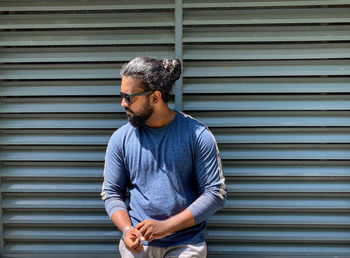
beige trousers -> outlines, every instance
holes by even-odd
[[[182,245],[169,247],[165,247],[143,246],[143,251],[139,254],[134,253],[128,250],[122,240],[120,240],[119,247],[119,251],[122,258],[206,258],[207,254],[207,247],[205,242],[189,245]]]

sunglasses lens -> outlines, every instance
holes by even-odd
[[[126,94],[121,92],[120,95],[121,93],[121,98],[127,100],[125,101],[129,104],[127,105],[131,105],[131,98],[129,94]]]
[[[127,103],[130,105],[131,103],[131,98],[127,93],[125,97]]]

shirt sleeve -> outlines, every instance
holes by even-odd
[[[125,203],[126,192],[127,184],[127,177],[123,159],[123,153],[122,148],[118,142],[118,131],[115,132],[109,141],[106,151],[105,157],[104,172],[104,180],[103,182],[101,196],[105,203],[105,207],[106,211],[110,218],[115,211],[122,210],[127,210]]]
[[[195,168],[196,178],[198,183],[199,197],[188,207],[194,217],[196,224],[200,223],[206,220],[218,210],[224,206],[226,199],[226,189],[225,180],[222,169],[221,161],[217,144],[215,138],[209,130],[208,128],[199,135],[195,148]]]

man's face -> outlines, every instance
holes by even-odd
[[[153,109],[150,103],[149,95],[143,95],[139,96],[135,96],[131,98],[131,105],[123,98],[121,104],[121,106],[125,108],[127,116],[129,121],[134,127],[138,127],[145,123],[150,117],[153,113]],[[135,94],[140,93],[145,91],[143,84],[139,79],[127,76],[123,76],[121,84],[121,92],[127,94]]]

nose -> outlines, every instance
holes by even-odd
[[[129,105],[125,99],[126,98],[122,98],[121,102],[121,106],[125,108],[126,107],[130,106]]]

